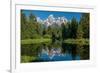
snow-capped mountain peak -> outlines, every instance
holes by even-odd
[[[47,26],[56,25],[61,26],[62,23],[67,23],[68,20],[66,20],[68,19],[63,16],[64,17],[55,17],[51,14],[52,15],[49,15],[47,19],[43,20],[38,17],[37,20],[37,22],[42,22],[45,26],[49,27]]]

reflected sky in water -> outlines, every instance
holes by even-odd
[[[53,44],[55,43],[51,44],[52,43],[47,44],[46,42],[46,44],[42,43],[43,44],[26,44],[28,45],[24,44],[26,45],[21,45],[21,56],[24,57],[28,56],[32,58],[33,59],[29,59],[29,62],[41,62],[56,61],[64,61],[79,60],[85,60],[89,59],[89,45],[78,45],[62,43],[58,44],[59,43]]]
[[[68,53],[63,53],[61,49],[62,48],[53,48],[49,50],[47,47],[46,49],[42,49],[41,53],[39,53],[39,56],[40,60],[47,61],[58,61],[69,60],[73,60],[72,54]],[[80,56],[78,55],[76,55],[75,60],[80,60]]]

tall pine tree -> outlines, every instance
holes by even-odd
[[[89,13],[83,13],[81,16],[80,22],[78,28],[77,33],[77,37],[80,38],[89,38],[89,25],[90,27],[89,18]]]

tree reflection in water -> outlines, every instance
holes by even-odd
[[[78,45],[74,44],[60,43],[54,43],[50,44],[49,42],[49,44],[45,43],[41,43],[43,44],[38,44],[24,45],[21,46],[22,50],[21,48],[21,57],[28,56],[32,57],[32,59],[28,60],[28,59],[27,57],[28,62],[39,62],[54,61],[64,61],[79,60],[85,60],[89,59],[89,46],[85,45]],[[22,60],[21,62],[23,62]]]

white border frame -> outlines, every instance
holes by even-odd
[[[45,6],[41,5],[30,5],[26,4],[28,5],[20,4],[15,4],[15,5],[14,9],[16,9],[11,12],[13,12],[12,14],[12,18],[11,25],[12,23],[11,30],[11,34],[12,32],[11,37],[12,37],[11,40],[12,41],[11,46],[11,72],[17,72],[19,73],[20,71],[22,72],[29,71],[33,71],[33,72],[41,70],[41,71],[44,70],[59,69],[63,69],[75,67],[79,67],[82,66],[80,67],[94,66],[95,64],[95,56],[97,56],[93,53],[95,53],[95,24],[94,26],[95,16],[94,7],[88,7],[84,6],[82,7],[78,5],[72,6],[71,5],[67,6],[47,6],[43,5]],[[66,61],[56,62],[52,62],[36,63],[29,63],[21,64],[20,61],[20,36],[19,38],[20,34],[20,10],[22,9],[39,10],[54,11],[71,12],[89,12],[90,14],[90,46],[91,44],[90,49],[90,60],[86,60],[72,61]]]

